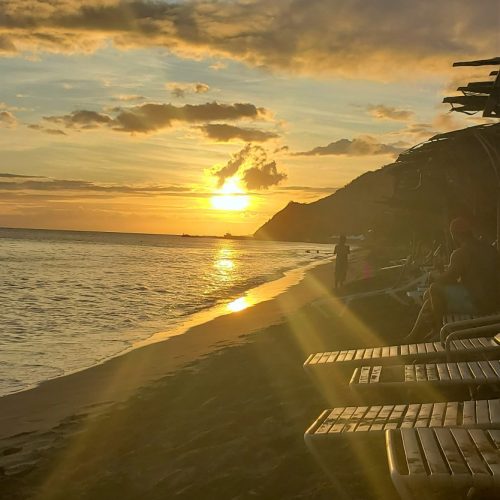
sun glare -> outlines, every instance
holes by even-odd
[[[250,304],[246,297],[241,297],[237,299],[228,304],[227,303],[227,308],[232,312],[238,312],[243,310],[249,307],[251,305]]]
[[[239,185],[237,179],[228,179],[219,190],[217,195],[211,197],[211,204],[213,208],[218,210],[239,211],[244,210],[249,204],[249,196],[245,194],[245,192]]]

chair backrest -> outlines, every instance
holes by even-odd
[[[495,334],[494,340],[499,346],[500,344],[500,334],[499,332],[496,336]]]

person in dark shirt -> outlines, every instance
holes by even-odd
[[[424,296],[424,303],[414,326],[406,340],[411,341],[422,339],[422,336],[429,332],[429,319],[432,323],[433,335],[437,335],[441,327],[443,315],[448,313],[479,314],[486,314],[494,312],[498,309],[499,289],[499,260],[497,252],[493,247],[474,237],[472,230],[468,222],[462,218],[457,218],[450,223],[450,232],[458,247],[451,255],[448,269],[443,273],[437,276]]]
[[[350,252],[350,247],[346,243],[346,239],[345,235],[341,235],[338,244],[335,246],[334,253],[336,255],[335,274],[335,287],[336,289],[342,286],[345,282],[347,273],[348,265],[348,255]]]

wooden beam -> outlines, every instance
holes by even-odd
[[[458,91],[467,92],[472,92],[479,93],[490,94],[494,87],[494,81],[486,81],[484,82],[472,82],[468,83],[466,87],[461,87],[457,88]]]
[[[494,65],[500,65],[500,57],[495,57],[495,58],[479,60],[471,61],[467,61],[457,62],[453,63],[453,67],[464,66],[473,66]]]

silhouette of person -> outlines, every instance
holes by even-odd
[[[342,286],[345,282],[347,273],[348,265],[348,254],[350,253],[350,249],[349,245],[346,245],[346,239],[345,235],[341,235],[338,244],[335,246],[334,253],[336,255],[335,274],[335,287],[336,289]]]
[[[474,235],[468,221],[462,218],[455,218],[450,225],[450,232],[458,247],[451,255],[448,269],[436,277],[434,281],[424,295],[424,301],[423,305],[412,330],[406,338],[409,341],[420,339],[428,333],[431,322],[433,335],[437,335],[441,327],[443,315],[447,313],[480,314],[486,314],[494,312],[498,307],[498,291],[499,277],[498,254],[493,247],[478,239]]]

